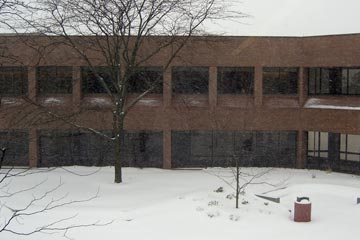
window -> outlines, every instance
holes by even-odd
[[[298,68],[288,68],[268,67],[264,67],[263,70],[263,94],[297,94],[298,84]]]
[[[208,92],[209,72],[208,67],[174,67],[172,70],[172,87],[174,93],[185,94],[203,94]]]
[[[4,159],[3,166],[28,166],[29,164],[28,160],[29,158],[28,154],[29,150],[29,145],[28,147],[29,140],[28,133],[24,131],[18,131],[10,130],[6,131],[2,130],[0,132],[0,148],[6,148],[5,156]]]
[[[116,87],[116,81],[118,72],[113,70],[113,73],[109,67],[94,67],[93,70],[89,67],[82,67],[81,70],[82,85],[82,89],[83,93],[87,94],[96,93],[107,93],[105,89],[100,81],[96,76],[95,72],[101,77],[102,77],[107,86],[112,93],[116,93],[117,92]]]
[[[218,94],[253,94],[254,76],[254,68],[248,67],[219,67],[217,75],[218,87]]]
[[[28,85],[27,68],[25,67],[0,67],[0,96],[16,96],[27,95]]]
[[[360,162],[360,135],[341,134],[340,147],[340,158],[341,160],[350,161],[355,161]]]
[[[327,132],[314,132],[310,131],[309,133],[308,131],[308,156],[311,157],[317,157],[328,158],[328,154],[329,150],[328,146],[329,136]]]
[[[38,89],[40,94],[65,94],[72,93],[72,67],[56,66],[42,66],[37,68],[36,75],[37,80],[38,84]]]
[[[312,95],[360,95],[360,68],[351,68],[333,67],[331,68],[309,68],[309,94]]]
[[[146,67],[144,68],[140,68],[136,70],[134,74],[130,77],[128,85],[128,92],[131,93],[142,93],[151,88],[154,87],[154,89],[150,93],[161,94],[163,89],[163,72],[162,68],[158,67]]]

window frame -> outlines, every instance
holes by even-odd
[[[28,94],[28,68],[25,66],[0,66],[0,83],[3,82],[5,86],[10,86],[11,84],[11,91],[9,92],[4,92],[3,90],[9,90],[4,88],[1,92],[0,90],[0,96],[5,97],[16,97],[27,96]],[[19,81],[21,86],[19,91],[17,91],[18,89],[16,88],[18,84],[17,81]],[[17,74],[21,75],[19,80],[15,79],[15,78]],[[9,83],[7,77],[9,74],[11,77],[11,79]]]
[[[222,95],[228,94],[237,95],[243,95],[247,96],[255,94],[254,93],[254,86],[255,76],[254,78],[255,69],[254,67],[242,66],[229,67],[225,66],[220,66],[222,67],[217,67],[217,94]],[[248,82],[251,84],[245,88],[238,89],[238,88],[232,89],[235,91],[228,91],[230,90],[223,87],[224,85],[225,87],[224,80],[224,73],[226,73],[227,72],[237,72],[239,75],[237,79],[233,79],[229,81],[231,81],[231,85],[236,85],[237,87],[241,86],[241,82],[245,83]],[[241,74],[246,72],[246,73],[249,73],[249,79],[245,80],[241,79]],[[242,92],[243,89],[245,89],[245,92]]]
[[[337,67],[333,66],[335,67],[309,67],[307,68],[308,78],[307,77],[308,85],[307,83],[308,91],[308,95],[311,96],[360,96],[360,89],[358,94],[354,93],[350,93],[350,87],[349,83],[350,83],[349,79],[350,73],[349,75],[350,70],[353,70],[358,69],[360,73],[360,67],[352,66],[354,67],[343,67],[339,66]],[[322,72],[326,69],[335,69],[337,68],[342,69],[339,71],[344,72],[342,71],[346,70],[346,78],[345,82],[346,84],[345,89],[346,87],[346,93],[340,92],[342,93],[326,93],[322,92],[322,86],[323,80],[322,76],[323,76]],[[311,70],[315,70],[316,71],[316,75],[314,84],[314,90],[312,94],[311,81]],[[344,76],[342,74],[341,77],[341,81],[340,83],[343,87],[343,80]],[[319,86],[318,87],[317,82],[319,82]],[[359,80],[359,84],[360,86],[360,82]]]
[[[73,90],[73,85],[74,81],[73,76],[73,66],[37,66],[36,71],[37,91],[40,96],[45,96],[57,94],[72,94]],[[56,88],[48,87],[50,86],[56,86]],[[65,87],[60,89],[58,86]],[[51,75],[55,72],[55,76]],[[41,75],[41,73],[45,73],[45,75]],[[42,85],[46,83],[48,85]],[[69,76],[66,75],[69,74]]]
[[[163,94],[164,71],[164,70],[162,66],[143,66],[145,67],[140,67],[135,69],[135,71],[132,75],[128,80],[127,85],[127,92],[130,94],[138,94],[142,93],[146,91],[152,87],[152,83],[150,83],[150,81],[154,81],[154,82],[159,85],[153,89],[150,93],[151,94]],[[146,82],[142,87],[141,85],[142,90],[138,89],[134,90],[134,88],[141,88],[138,86],[132,88],[132,84],[139,80],[145,80],[138,77],[137,74],[141,74],[141,72],[156,72],[160,73],[158,77],[160,77],[154,80],[150,79],[152,80],[147,79],[150,86],[146,87]]]
[[[209,92],[210,68],[207,66],[175,66],[171,68],[172,84],[172,93],[174,94],[197,95],[204,94],[208,94]],[[205,75],[204,79],[194,80],[192,75],[191,80],[187,79],[180,79],[187,76],[182,76],[180,75],[179,79],[175,79],[176,72],[183,69],[185,70],[187,69],[191,70],[186,72],[188,73],[182,73],[183,75],[186,74],[192,74],[197,69],[201,70],[201,74],[205,73]],[[201,86],[205,86],[205,88],[198,91],[195,89],[191,87],[195,81],[199,82],[203,80],[205,80],[206,77],[207,79],[206,84],[205,84]],[[185,83],[186,88],[178,88],[178,86],[180,86]],[[175,82],[179,80],[181,81],[179,82]]]
[[[283,96],[287,95],[292,96],[297,96],[299,92],[299,78],[300,68],[298,67],[274,67],[266,66],[262,68],[262,91],[263,95],[268,96],[272,96],[270,95],[277,96]],[[269,88],[267,87],[265,79],[265,74],[268,72],[276,72],[278,73],[277,80],[275,81],[279,82],[283,81],[281,77],[282,72],[283,73],[288,73],[295,72],[290,70],[294,70],[296,69],[296,82],[294,92],[288,91],[287,91],[283,93],[279,91],[280,89],[278,84],[277,87],[276,92],[266,92],[270,89],[273,89],[273,87]],[[292,85],[290,77],[286,79],[288,85],[288,89],[286,90],[291,90],[291,85]]]
[[[103,77],[109,88],[112,93],[117,93],[116,87],[113,85],[114,83],[107,79],[112,77],[111,76],[111,71],[109,66],[81,66],[80,70],[81,82],[81,89],[82,93],[86,95],[97,94],[107,94],[106,90],[96,78],[93,69],[102,77]],[[87,77],[94,78],[95,83],[93,83],[89,84],[89,80],[85,78]],[[96,87],[97,91],[88,91],[90,90],[89,86],[92,87]],[[106,75],[103,74],[105,73]]]

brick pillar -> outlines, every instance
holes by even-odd
[[[29,166],[32,167],[37,167],[38,163],[39,155],[39,138],[38,133],[36,129],[30,129],[29,132]]]
[[[74,110],[79,110],[81,102],[82,96],[81,72],[81,68],[76,66],[77,67],[73,67],[73,75],[72,73],[73,79],[73,85],[72,98]]]
[[[299,70],[299,78],[298,85],[299,103],[301,107],[304,105],[308,96],[307,97],[308,93],[307,72],[305,68],[304,67],[300,67]]]
[[[163,133],[163,168],[166,169],[171,169],[171,130],[164,130]]]
[[[305,168],[306,166],[306,162],[307,152],[306,154],[307,146],[307,135],[304,131],[300,130],[299,132],[298,130],[297,141],[297,155],[296,164],[296,168]]]
[[[256,108],[260,108],[262,107],[263,97],[263,86],[262,81],[263,83],[262,74],[262,66],[255,66],[254,79],[254,90],[255,106]]]
[[[163,104],[165,108],[169,108],[171,106],[172,98],[172,85],[171,80],[172,78],[171,69],[170,67],[164,72],[163,81]]]
[[[28,96],[30,100],[36,101],[37,93],[37,89],[36,72],[36,67],[28,67]]]
[[[209,70],[209,106],[211,110],[214,110],[216,108],[217,102],[217,67],[210,67]]]

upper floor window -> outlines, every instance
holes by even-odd
[[[218,94],[253,94],[254,78],[254,68],[250,67],[218,67],[217,79],[218,83]]]
[[[174,93],[187,94],[202,94],[208,92],[209,72],[208,67],[174,67],[172,70],[172,88]]]
[[[308,81],[309,87],[309,94],[316,95],[360,95],[360,68],[352,68],[334,67],[329,68],[309,68],[309,77]]]
[[[143,67],[136,69],[136,70],[132,75],[129,80],[128,85],[128,92],[131,93],[142,93],[146,91],[151,88],[153,88],[152,92],[150,93],[161,94],[163,91],[163,71],[161,67]]]
[[[87,94],[92,93],[107,93],[106,89],[103,84],[99,78],[100,77],[102,78],[105,84],[108,88],[113,93],[117,92],[116,88],[117,78],[118,71],[113,71],[108,67],[99,66],[97,67],[92,67],[94,68],[86,67],[81,67],[82,89],[83,93]]]
[[[263,70],[263,94],[297,94],[298,86],[298,68],[269,67],[265,67]]]
[[[0,67],[0,96],[16,96],[27,95],[28,85],[27,67]]]
[[[38,89],[40,94],[67,94],[72,93],[72,86],[73,82],[72,77],[72,67],[66,66],[43,66],[37,67],[36,76],[38,85]]]

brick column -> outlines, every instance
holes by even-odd
[[[301,107],[305,104],[307,97],[308,92],[307,73],[306,69],[304,67],[300,67],[299,70],[299,74],[298,89],[299,99],[299,103]]]
[[[171,106],[172,100],[172,85],[171,80],[172,78],[171,69],[170,67],[164,72],[163,81],[163,104],[165,108],[167,108]]]
[[[28,67],[28,96],[30,100],[36,101],[37,93],[37,89],[36,72],[36,67]]]
[[[255,106],[256,108],[260,108],[262,107],[263,97],[263,87],[262,66],[255,66],[254,79],[254,94]]]
[[[32,167],[37,167],[38,163],[39,155],[39,138],[38,133],[36,129],[30,129],[29,132],[29,166]]]
[[[82,97],[82,93],[81,74],[81,68],[77,66],[76,66],[74,67],[73,68],[73,74],[72,72],[73,79],[73,83],[72,98],[74,110],[79,110],[81,102]]]
[[[214,110],[216,108],[217,102],[217,67],[212,66],[212,67],[209,68],[209,96],[208,94],[209,100],[209,106],[211,110]]]
[[[166,169],[171,169],[171,130],[164,130],[163,133],[163,168]]]
[[[306,162],[307,152],[306,154],[307,146],[307,138],[306,140],[307,135],[304,131],[300,130],[298,131],[297,140],[297,155],[296,164],[296,168],[305,168],[306,166]]]

